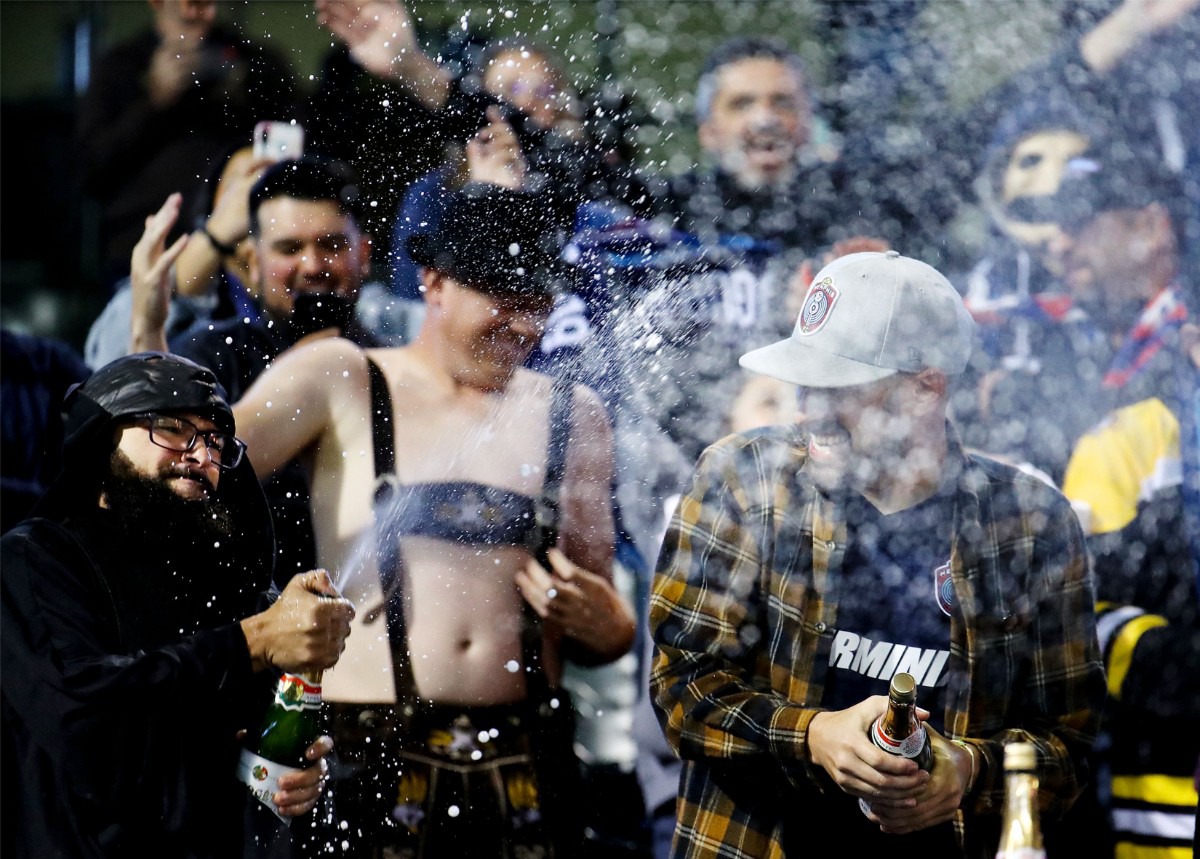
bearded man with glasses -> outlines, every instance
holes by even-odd
[[[267,821],[235,778],[239,730],[257,725],[278,671],[318,671],[337,663],[354,612],[321,570],[294,577],[281,594],[262,594],[270,581],[274,539],[267,506],[220,386],[211,372],[185,359],[157,352],[118,358],[69,391],[64,402],[64,471],[29,518],[0,540],[0,632],[5,668],[0,684],[2,783],[9,806],[0,854],[13,855],[217,857],[253,851],[252,834],[285,837],[286,827],[262,828]],[[283,789],[273,797],[281,815],[289,818],[311,812],[320,796],[330,742],[326,736],[307,749],[311,767],[280,780]]]

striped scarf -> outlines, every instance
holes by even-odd
[[[1103,380],[1104,388],[1121,389],[1142,370],[1165,345],[1168,332],[1178,332],[1188,317],[1188,310],[1184,303],[1181,289],[1176,284],[1164,289],[1146,305],[1116,354]]]

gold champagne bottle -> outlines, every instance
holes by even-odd
[[[919,768],[927,771],[931,770],[933,763],[931,744],[925,728],[916,715],[916,682],[911,674],[900,672],[893,676],[889,687],[888,708],[871,726],[869,736],[876,746],[888,753],[916,760]],[[860,798],[859,803],[864,814],[870,811],[869,803]]]
[[[1037,801],[1038,781],[1036,769],[1036,749],[1032,743],[1011,743],[1005,746],[1004,764],[1005,776],[1005,800],[997,859],[1046,859],[1041,834]]]
[[[238,777],[258,800],[278,815],[272,796],[278,791],[278,777],[310,766],[304,755],[306,750],[320,734],[319,718],[322,701],[322,672],[307,673],[283,673],[277,684],[273,701],[266,711],[260,729],[247,734],[238,767]]]

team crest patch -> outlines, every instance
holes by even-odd
[[[937,604],[944,614],[951,617],[954,604],[954,594],[950,562],[948,561],[934,570],[935,588],[935,593]]]
[[[829,276],[822,280],[811,284],[805,298],[800,316],[799,333],[803,335],[812,335],[821,329],[827,321],[840,294],[834,286]]]

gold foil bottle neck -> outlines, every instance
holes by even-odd
[[[1022,772],[1035,771],[1037,762],[1036,748],[1033,744],[1024,742],[1013,742],[1005,745],[1004,760],[1004,770],[1011,772]]]
[[[901,672],[894,675],[891,681],[889,695],[894,700],[900,703],[910,704],[916,701],[916,685],[915,678],[910,674]]]

